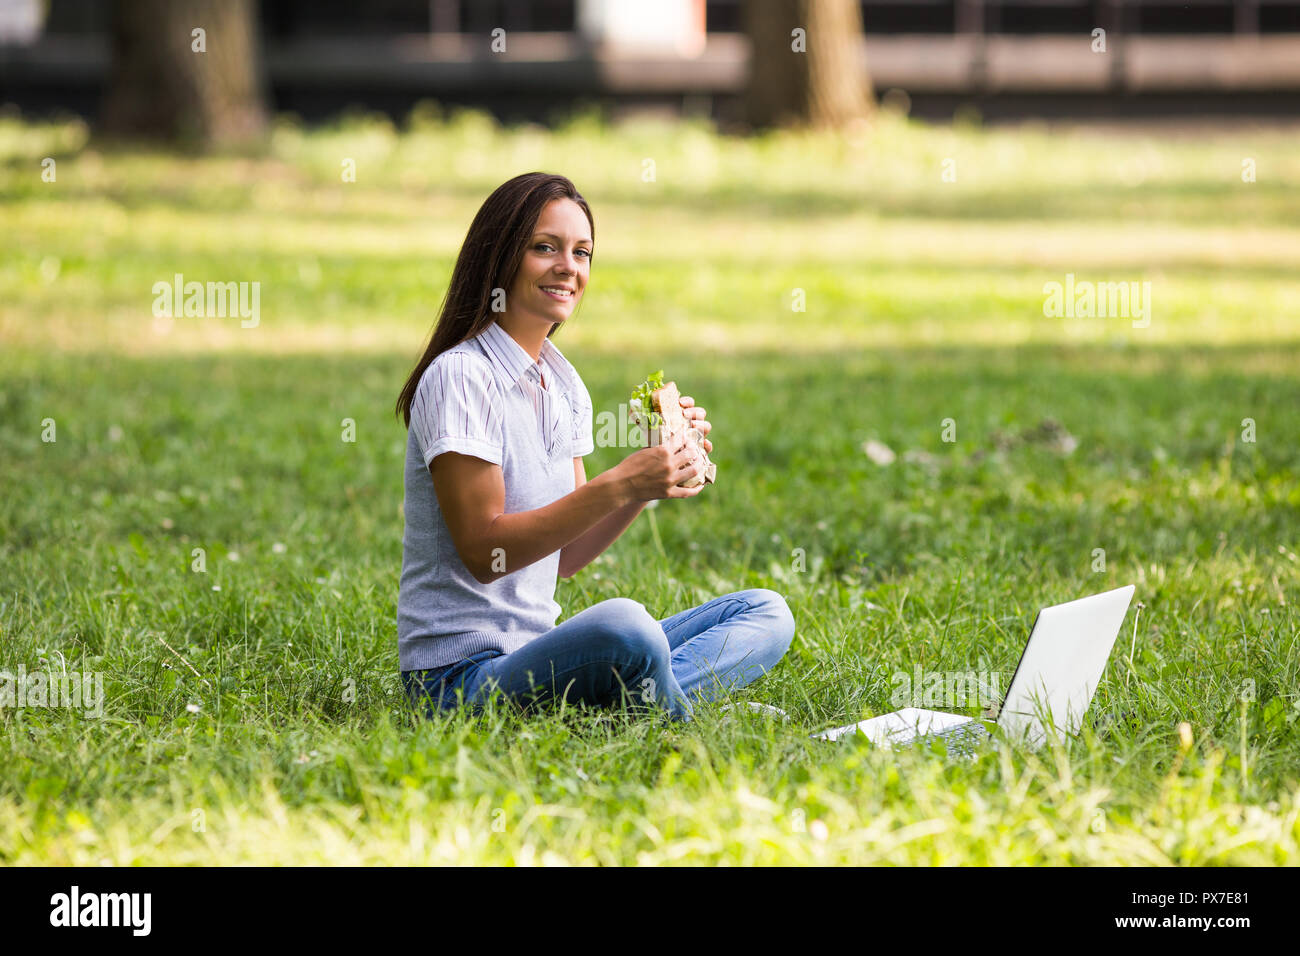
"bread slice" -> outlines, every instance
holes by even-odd
[[[669,382],[651,394],[652,409],[664,419],[655,429],[642,422],[642,430],[648,446],[660,445],[679,432],[685,429],[688,446],[696,448],[704,463],[704,474],[689,477],[680,483],[680,487],[695,487],[704,483],[715,483],[716,465],[710,461],[702,444],[703,436],[686,418],[680,403],[680,395],[675,382]]]
[[[653,410],[659,413],[663,419],[663,425],[667,430],[667,435],[672,435],[687,427],[687,421],[680,403],[680,394],[675,382],[667,382],[664,386],[652,392],[651,399]]]

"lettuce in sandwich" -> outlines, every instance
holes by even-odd
[[[661,369],[649,375],[647,379],[634,388],[629,401],[629,405],[632,418],[638,424],[644,424],[652,429],[657,427],[663,423],[663,417],[654,408],[652,397],[653,393],[664,386],[664,371]]]

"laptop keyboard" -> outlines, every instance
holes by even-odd
[[[929,736],[940,738],[944,741],[949,754],[955,756],[972,756],[982,741],[991,735],[980,720],[973,720]]]

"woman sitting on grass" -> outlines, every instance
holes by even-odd
[[[403,561],[398,606],[398,648],[404,687],[413,700],[434,707],[479,706],[494,689],[523,702],[557,698],[603,706],[623,702],[661,706],[675,719],[690,720],[693,699],[709,699],[751,682],[780,661],[794,637],[794,617],[780,594],[758,588],[731,593],[658,621],[638,602],[622,597],[604,600],[557,625],[556,574],[571,577],[609,547],[652,499],[693,497],[706,486],[678,487],[701,470],[680,434],[667,444],[640,449],[588,482],[582,458],[594,450],[592,403],[581,377],[549,339],[571,316],[587,285],[595,226],[587,202],[565,176],[529,173],[504,182],[482,205],[461,248],[432,338],[401,392],[396,408],[408,426],[405,476]],[[684,414],[703,435],[711,429],[704,411],[683,395]]]

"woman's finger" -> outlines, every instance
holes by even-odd
[[[684,481],[697,475],[702,473],[702,467],[698,461],[686,461],[674,475],[674,486],[679,485]]]

